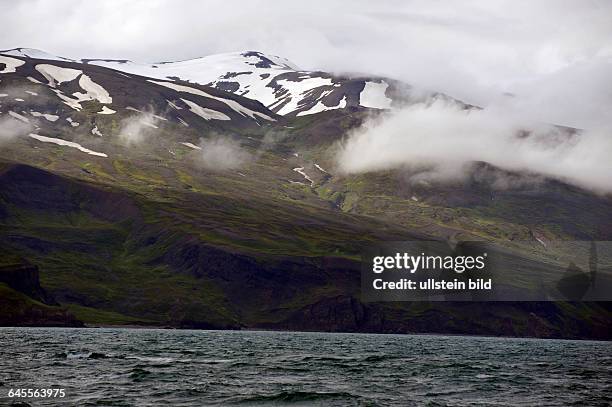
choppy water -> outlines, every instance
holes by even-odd
[[[143,329],[85,329],[1,328],[0,333],[0,405],[16,402],[6,398],[10,388],[65,388],[66,398],[61,400],[19,399],[31,405],[163,405],[186,406],[227,404],[256,405],[429,405],[433,406],[452,405],[610,405],[612,401],[612,343],[599,342],[437,336],[419,336],[262,332],[183,331]]]

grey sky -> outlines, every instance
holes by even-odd
[[[186,59],[210,54],[240,50],[258,50],[286,57],[305,69],[362,72],[391,76],[419,86],[443,91],[470,102],[500,108],[541,120],[582,127],[600,127],[612,121],[612,2],[583,0],[515,1],[329,1],[165,1],[159,0],[135,1],[5,0],[0,2],[0,49],[19,47],[38,48],[57,55],[79,58],[88,57],[124,58],[142,62]],[[500,96],[505,92],[516,94],[515,98]]]

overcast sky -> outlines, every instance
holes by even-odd
[[[601,126],[612,123],[612,1],[564,0],[538,1],[375,1],[230,1],[178,1],[148,0],[144,1],[0,0],[0,48],[29,47],[72,58],[97,57],[130,59],[141,62],[187,59],[217,53],[241,50],[257,50],[283,56],[305,69],[359,72],[387,75],[424,87],[443,91],[472,103],[510,110],[542,120],[581,127]],[[507,97],[504,93],[516,94],[515,98]]]

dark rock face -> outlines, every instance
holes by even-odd
[[[83,323],[75,318],[72,314],[60,307],[44,307],[36,303],[32,303],[26,299],[20,298],[19,295],[7,295],[0,285],[0,322],[0,326],[35,326],[82,327]],[[12,294],[18,293],[14,291]]]
[[[599,339],[604,340],[612,340],[612,332],[608,329],[612,324],[612,303],[590,304],[567,304],[527,302],[515,303],[470,303],[404,304],[392,307],[383,303],[363,304],[356,298],[348,296],[338,296],[320,300],[297,311],[284,321],[274,324],[266,324],[256,325],[264,328],[312,331],[388,333],[408,334],[413,333],[426,333],[551,338]],[[595,316],[588,322],[579,314],[583,312],[590,312]],[[513,318],[508,316],[509,312],[514,314]]]
[[[253,307],[264,309],[273,309],[294,298],[301,292],[323,287],[330,282],[330,275],[335,277],[334,283],[340,287],[350,280],[350,275],[358,276],[358,264],[342,259],[325,258],[321,259],[293,258],[283,258],[257,259],[241,254],[230,252],[201,243],[194,239],[190,239],[186,242],[182,242],[169,249],[160,260],[177,271],[212,280],[223,290],[232,304],[239,309]]]
[[[0,326],[82,326],[83,324],[63,308],[59,307],[56,301],[40,286],[38,268],[24,261],[13,264],[0,265]]]
[[[258,52],[253,51],[249,51],[242,54],[245,57],[256,57],[260,60],[256,63],[253,65],[259,68],[269,68],[277,64],[275,64],[275,63],[266,57],[262,54]]]
[[[377,315],[376,311],[366,306],[353,297],[341,296],[322,300],[307,306],[295,313],[285,324],[288,329],[322,330],[333,332],[357,332],[365,330],[369,327],[374,328],[375,325],[382,326],[382,319],[380,315]]]
[[[240,86],[237,82],[233,82],[223,81],[224,82],[220,82],[217,86],[217,88],[224,91],[233,93],[238,91],[240,87]]]
[[[240,326],[252,328],[339,332],[401,333],[430,333],[553,338],[584,338],[611,339],[612,333],[608,328],[612,325],[611,304],[560,304],[551,302],[489,303],[464,302],[418,303],[362,303],[357,296],[359,281],[359,263],[341,258],[301,259],[297,258],[257,261],[246,256],[229,252],[190,240],[168,251],[163,259],[178,271],[212,279],[222,287],[230,302],[239,310],[259,308],[279,318],[275,323],[244,319]],[[289,313],[278,312],[283,306],[305,292],[314,292],[330,284],[345,294],[328,297],[311,296],[303,307]],[[583,313],[593,314],[589,322],[584,319]],[[186,324],[197,328],[198,324]]]
[[[40,285],[39,278],[39,271],[37,266],[25,263],[9,265],[0,265],[0,282],[5,284],[9,287],[26,295],[38,301],[51,305],[57,305],[57,303],[50,295],[46,293]]]

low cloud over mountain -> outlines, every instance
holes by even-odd
[[[412,170],[417,180],[458,181],[464,179],[473,162],[482,161],[510,171],[521,171],[549,176],[587,188],[605,192],[612,192],[612,162],[609,157],[612,150],[612,139],[610,129],[600,128],[578,132],[570,129],[532,122],[495,110],[465,109],[457,104],[437,101],[430,104],[416,104],[370,120],[353,132],[341,146],[338,155],[338,164],[341,170],[349,173],[374,171],[404,167]]]

